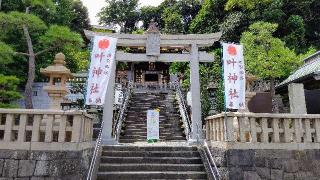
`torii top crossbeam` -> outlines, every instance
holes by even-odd
[[[221,36],[221,32],[217,32],[219,33],[203,34],[196,34],[174,35],[168,35],[160,34],[160,47],[169,47],[182,46],[186,47],[190,45],[191,44],[197,44],[199,48],[200,47],[205,47],[212,46],[214,42],[219,41],[219,40]],[[118,41],[117,46],[130,47],[146,47],[148,34],[126,34],[110,33],[96,32],[85,30],[85,34],[88,39],[92,38],[96,35],[114,37],[114,38],[118,38]]]

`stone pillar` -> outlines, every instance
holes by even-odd
[[[191,97],[192,101],[191,108],[191,123],[192,121],[191,128],[191,140],[189,141],[196,141],[199,136],[200,140],[202,137],[202,128],[201,111],[200,92],[200,88],[199,67],[199,55],[198,48],[196,44],[192,44],[191,46],[191,50],[190,55],[191,55],[190,62],[190,71]]]
[[[117,143],[115,139],[112,135],[112,131],[113,125],[112,120],[113,122],[113,113],[114,93],[115,78],[116,70],[116,64],[114,60],[111,71],[110,78],[107,89],[105,99],[106,97],[103,112],[103,123],[104,121],[102,132],[102,144],[115,144]]]
[[[130,68],[130,74],[129,72],[130,75],[128,77],[128,81],[134,82],[134,70],[135,72],[134,68],[134,64],[132,61]]]
[[[290,112],[294,114],[307,114],[306,103],[305,98],[304,85],[300,83],[292,83],[288,85],[289,98],[290,104]]]

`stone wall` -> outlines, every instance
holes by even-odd
[[[45,179],[78,180],[85,179],[90,163],[91,158],[93,150],[92,148],[79,151],[37,151],[15,150],[0,150],[0,179],[17,180],[47,180]]]
[[[300,151],[296,150],[280,150],[252,149],[245,150],[233,149],[211,148],[212,153],[217,164],[218,168],[224,179],[235,180],[255,180],[266,179],[289,180],[313,180],[320,179],[320,149],[314,150],[304,150]]]

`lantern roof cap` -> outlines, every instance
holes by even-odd
[[[41,74],[48,76],[60,75],[63,76],[69,77],[73,77],[73,76],[70,70],[66,67],[65,66],[66,62],[65,61],[65,55],[63,53],[59,53],[55,55],[55,58],[52,65],[49,65],[49,66],[45,68],[41,68],[40,70]]]

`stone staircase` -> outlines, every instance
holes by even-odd
[[[104,146],[102,148],[100,159],[100,163],[97,174],[97,180],[119,180],[162,179],[207,179],[207,175],[200,155],[196,146],[189,146],[186,141],[186,138],[181,127],[180,117],[173,92],[167,93],[138,93],[134,94],[131,100],[126,118],[123,123],[122,133],[119,140],[121,144]],[[147,110],[156,108],[160,108],[160,142],[152,143],[147,143],[147,124],[146,120]]]
[[[122,133],[120,137],[120,143],[132,143],[140,141],[147,141],[147,110],[151,109],[160,108],[160,114],[159,123],[160,129],[159,133],[160,137],[160,141],[185,141],[186,139],[185,135],[181,126],[180,117],[175,99],[175,95],[171,92],[172,93],[140,93],[134,94],[131,100],[125,121],[124,120],[123,126]]]
[[[138,146],[123,145],[107,146],[103,147],[100,163],[97,175],[97,180],[107,180],[109,179],[115,180],[131,179],[129,180],[152,179],[207,179],[205,169],[196,146],[187,146],[186,144],[182,146],[154,146],[150,145]]]

